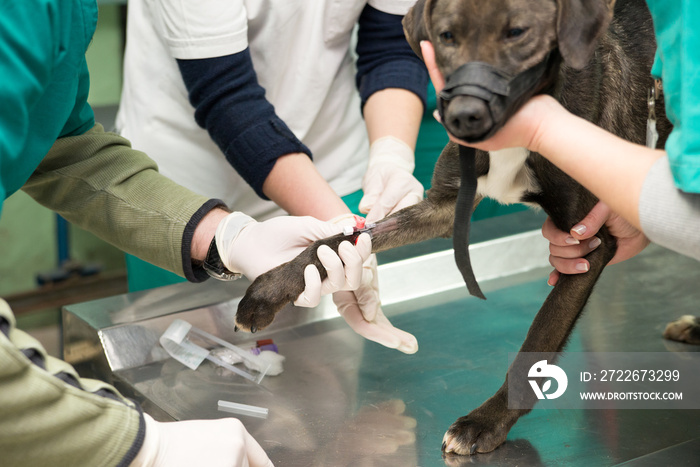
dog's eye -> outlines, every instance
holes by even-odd
[[[506,31],[506,37],[507,39],[511,39],[519,37],[523,35],[527,30],[527,28],[522,28],[514,27],[516,28],[511,28]]]
[[[449,31],[447,31],[440,34],[439,37],[442,43],[448,45],[452,45],[455,43],[455,39],[453,34]]]

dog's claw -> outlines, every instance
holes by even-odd
[[[477,448],[477,443],[474,443],[470,448],[469,454],[472,455],[476,452]]]
[[[239,330],[239,328],[236,324],[234,327],[234,332],[238,332]]]
[[[256,333],[257,331],[257,327],[255,326],[251,326],[250,331],[252,333]]]
[[[446,442],[443,442],[441,448],[442,451],[444,452],[446,448]]]

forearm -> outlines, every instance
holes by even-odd
[[[374,93],[368,99],[364,108],[364,115],[369,137],[370,144],[380,138],[386,136],[394,136],[405,143],[414,150],[422,117],[423,103],[417,95],[410,91],[398,88],[389,88]]]
[[[574,179],[583,185],[620,215],[637,228],[641,230],[639,214],[639,201],[643,183],[655,161],[665,155],[665,151],[652,149],[626,141],[562,109],[560,111],[549,112],[536,133],[531,149],[537,151]]]
[[[295,153],[287,155],[279,158],[263,184],[263,191],[266,196],[292,215],[302,216],[307,215],[315,217],[321,220],[329,220],[341,214],[350,213],[349,209],[318,172],[312,161],[304,154]]]
[[[106,133],[97,125],[92,130],[83,135],[59,139],[23,188],[29,194],[42,204],[59,213],[73,223],[92,232],[119,248],[154,264],[194,280],[190,258],[191,245],[197,225],[210,210],[223,203],[196,194],[159,174],[155,163],[144,154],[131,148],[128,141],[112,133]]]
[[[281,156],[294,153],[304,153],[310,158],[311,152],[276,114],[273,106],[267,101],[264,90],[258,83],[249,50],[226,56],[195,60],[178,60],[178,65],[192,104],[195,108],[195,121],[206,130],[232,166],[261,197],[266,197],[263,184]]]

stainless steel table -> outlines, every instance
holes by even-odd
[[[85,375],[107,379],[125,393],[141,401],[146,411],[161,420],[228,417],[217,409],[218,399],[270,408],[268,419],[239,417],[278,466],[583,465],[700,465],[700,425],[697,410],[535,410],[517,423],[503,446],[489,454],[444,461],[440,451],[444,431],[455,419],[479,405],[501,385],[508,365],[508,353],[517,351],[534,316],[549,291],[547,246],[537,230],[476,243],[472,248],[474,267],[488,301],[468,297],[449,250],[433,252],[402,260],[395,259],[380,266],[380,285],[385,312],[396,326],[415,334],[421,347],[416,355],[405,355],[359,338],[337,315],[330,300],[313,309],[285,308],[271,327],[255,335],[232,332],[236,305],[248,284],[243,281],[228,283],[183,284],[65,307],[64,314],[65,356]],[[607,268],[568,346],[571,351],[604,352],[697,352],[695,347],[663,340],[661,334],[667,322],[684,314],[697,314],[700,301],[700,263],[652,245],[635,259]],[[260,388],[207,362],[194,371],[166,356],[157,339],[176,317],[238,345],[265,338],[272,338],[286,358],[282,375],[265,377]]]

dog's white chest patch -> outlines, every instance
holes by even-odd
[[[488,175],[478,177],[477,193],[495,200],[503,204],[520,203],[525,192],[539,192],[539,187],[531,170],[526,166],[525,162],[529,154],[528,150],[524,148],[511,148],[490,152],[490,162]]]

